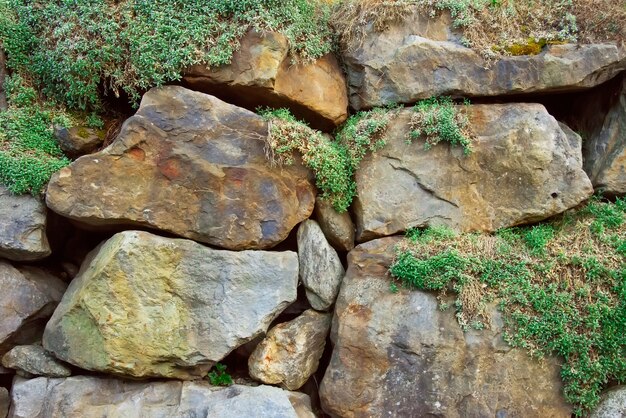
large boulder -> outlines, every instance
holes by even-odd
[[[335,300],[344,274],[344,269],[336,251],[327,241],[318,223],[312,220],[306,220],[298,227],[297,238],[301,279],[306,291],[307,299],[313,308],[319,310],[328,310]]]
[[[311,172],[299,164],[274,170],[266,157],[267,123],[259,116],[247,110],[227,104],[211,96],[176,86],[167,86],[146,92],[135,116],[126,121],[115,142],[102,151],[79,159],[53,176],[48,187],[47,204],[54,211],[66,217],[91,225],[140,226],[159,229],[202,242],[230,249],[259,249],[271,247],[285,239],[293,227],[312,213],[315,200],[315,191]]]
[[[151,418],[176,417],[205,417],[238,418],[242,417],[309,418],[313,415],[310,409],[310,401],[307,395],[285,391],[279,388],[264,386],[253,387],[237,385],[226,388],[214,387],[205,382],[136,382],[84,376],[78,376],[64,379],[39,378],[28,380],[17,378],[11,391],[12,403],[9,418],[43,418],[98,417]]]
[[[191,88],[211,94],[231,103],[254,110],[260,106],[287,107],[297,116],[306,120],[317,129],[331,130],[347,118],[348,99],[345,79],[342,70],[333,54],[328,54],[310,63],[293,63],[289,51],[288,39],[280,33],[251,31],[242,39],[240,48],[233,56],[230,64],[214,68],[208,68],[204,65],[195,65],[187,69],[183,79],[184,83]]]
[[[408,141],[412,109],[402,109],[390,124],[385,136],[387,144],[384,149],[364,159],[356,174],[358,194],[354,207],[357,229],[357,240],[363,241],[400,232],[412,227],[442,224],[463,231],[495,231],[501,228],[542,220],[577,205],[592,195],[593,191],[590,181],[582,168],[581,138],[569,130],[567,134],[541,104],[503,104],[499,105],[474,105],[467,108],[469,122],[476,136],[471,154],[466,156],[461,148],[442,142],[426,151],[423,140]]]
[[[52,252],[46,236],[46,207],[41,198],[30,195],[14,195],[5,187],[0,184],[0,257],[16,261],[31,261],[45,258]]]
[[[600,402],[594,409],[590,415],[590,418],[622,418],[626,417],[626,386],[618,386],[604,393]]]
[[[370,26],[358,47],[351,49],[343,54],[348,80],[350,103],[353,108],[361,109],[393,103],[410,103],[433,96],[452,95],[457,97],[484,96],[572,91],[586,89],[600,84],[612,78],[626,67],[626,51],[613,44],[578,45],[570,44],[548,46],[538,55],[501,57],[496,63],[489,63],[477,52],[462,45],[460,35],[452,29],[447,16],[433,19],[416,12],[388,26],[382,33]]]
[[[249,358],[248,363],[250,376],[262,382],[270,384],[281,384],[289,390],[296,390],[301,388],[316,371],[323,353],[328,333],[331,323],[331,314],[318,312],[311,309],[291,321],[277,325],[271,329],[265,339],[261,341]]]
[[[71,375],[71,370],[64,364],[56,359],[54,356],[39,345],[21,345],[13,348],[2,357],[2,366],[16,370],[18,375],[28,378],[35,376],[60,377],[67,377]]]
[[[585,137],[583,144],[584,167],[595,187],[611,195],[626,195],[626,75],[610,85],[592,92],[577,101],[582,110],[578,114],[578,121],[573,121],[573,126],[578,127]]]
[[[126,231],[115,235],[90,254],[48,323],[43,336],[43,345],[60,359],[85,369],[135,377],[161,377],[191,379],[204,376],[214,363],[222,359],[233,350],[267,331],[270,324],[297,296],[298,256],[292,252],[243,251],[239,252],[211,249],[189,240],[163,238],[146,232]]]
[[[46,322],[63,296],[67,286],[63,281],[38,268],[23,266],[15,267],[4,261],[0,261],[0,356],[16,345],[33,343],[41,337]]]
[[[398,238],[390,237],[357,246],[349,255],[349,267],[337,301],[331,337],[334,343],[332,358],[321,385],[320,394],[324,410],[333,416],[348,417],[389,417],[441,416],[450,417],[571,417],[571,408],[564,402],[558,364],[551,357],[540,361],[533,359],[523,350],[510,348],[502,339],[502,322],[496,310],[492,312],[491,329],[462,331],[452,310],[441,311],[435,294],[403,289],[396,293],[391,292],[388,269],[394,258]]]

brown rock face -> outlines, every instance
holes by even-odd
[[[382,33],[371,31],[363,40],[360,47],[343,55],[348,77],[350,104],[357,110],[391,103],[410,103],[433,96],[450,95],[460,97],[573,91],[589,88],[600,84],[615,76],[626,67],[626,52],[612,44],[578,45],[573,44],[549,46],[538,55],[504,57],[491,66],[475,51],[461,45],[459,35],[452,30],[446,17],[434,20],[416,13],[403,20],[391,25]]]
[[[523,351],[510,348],[502,339],[501,322],[494,310],[490,330],[462,332],[451,310],[440,311],[435,295],[418,291],[402,290],[398,293],[390,292],[387,270],[395,254],[396,238],[385,238],[358,246],[349,254],[349,268],[337,302],[331,337],[335,345],[331,361],[321,385],[320,394],[324,410],[333,416],[344,417],[494,417],[570,417],[571,409],[562,399],[558,364],[551,358],[542,362],[532,359]]]
[[[349,212],[338,213],[329,202],[318,197],[316,201],[314,212],[318,222],[326,238],[333,247],[339,251],[349,251],[354,248],[355,234],[355,229],[354,224],[350,216]]]
[[[391,123],[386,135],[387,145],[380,151],[364,159],[356,175],[358,195],[354,205],[358,240],[363,241],[400,232],[410,227],[421,227],[429,225],[446,225],[462,231],[495,231],[501,228],[542,220],[579,204],[593,194],[591,183],[582,169],[581,140],[577,134],[567,135],[541,104],[504,104],[500,105],[477,105],[469,107],[468,118],[476,136],[471,155],[465,156],[461,148],[441,143],[426,151],[422,139],[407,144],[412,109],[403,109]]]
[[[91,225],[140,226],[159,229],[202,242],[230,249],[256,249],[269,248],[285,239],[295,225],[311,215],[315,200],[315,191],[311,173],[300,165],[273,170],[266,159],[264,150],[267,126],[263,119],[249,111],[225,103],[211,96],[174,86],[151,90],[144,95],[138,112],[126,122],[114,143],[101,152],[80,158],[53,176],[47,190],[47,204],[53,210],[66,217]]]
[[[260,33],[252,31],[242,39],[240,49],[233,56],[231,64],[209,69],[202,65],[196,65],[189,68],[184,77],[184,82],[193,89],[209,93],[235,104],[252,109],[262,106],[287,107],[297,116],[306,120],[318,129],[330,130],[342,122],[347,118],[348,100],[345,79],[335,57],[331,53],[312,63],[304,64],[294,64],[288,55],[289,47],[287,39],[279,33],[267,32]]]

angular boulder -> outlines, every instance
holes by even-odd
[[[388,269],[393,260],[398,238],[390,237],[357,246],[349,255],[349,268],[338,297],[331,335],[334,345],[331,361],[321,384],[320,393],[323,409],[332,416],[353,417],[424,416],[467,417],[571,417],[571,410],[562,397],[559,367],[554,359],[548,358],[541,362],[533,359],[523,350],[510,348],[502,339],[502,323],[496,310],[492,314],[491,329],[462,331],[452,310],[441,311],[435,294],[403,289],[396,293],[391,293]]]
[[[317,197],[314,212],[317,221],[329,243],[339,251],[350,251],[355,246],[355,227],[348,211],[339,214],[328,201]]]
[[[60,147],[67,156],[74,158],[90,153],[94,151],[103,144],[106,132],[100,128],[100,130],[81,126],[76,126],[68,128],[60,126],[54,126],[54,135]]]
[[[42,347],[38,345],[21,345],[13,348],[2,357],[2,366],[16,370],[18,375],[28,378],[35,376],[60,377],[67,377],[71,375],[71,371],[66,365],[59,361]]]
[[[63,379],[38,378],[29,380],[16,378],[11,394],[12,399],[11,418],[117,417],[134,417],[151,418],[174,417],[212,417],[235,418],[257,416],[283,418],[309,418],[311,413],[308,396],[268,386],[253,387],[237,385],[226,388],[214,387],[205,382],[140,382],[117,380],[119,379],[79,376]]]
[[[421,138],[407,144],[412,109],[400,110],[385,135],[387,145],[382,150],[364,159],[356,174],[358,195],[353,206],[357,229],[357,240],[361,242],[382,236],[392,235],[410,228],[431,225],[445,225],[463,231],[481,231],[492,232],[505,227],[540,221],[577,205],[592,195],[593,191],[590,181],[582,168],[581,139],[569,130],[567,135],[541,104],[502,104],[498,105],[472,105],[466,110],[470,125],[476,136],[471,154],[465,156],[461,147],[454,147],[447,143],[440,143],[427,151]]]
[[[584,167],[595,187],[610,195],[626,195],[626,75],[611,85],[593,92],[580,100],[580,105],[584,107],[578,119],[588,123],[580,127],[585,137],[583,144]],[[601,109],[608,109],[604,113]]]
[[[146,92],[136,114],[126,121],[114,143],[102,151],[79,159],[53,176],[48,187],[46,199],[49,207],[61,215],[89,225],[140,226],[159,229],[202,242],[230,249],[260,249],[272,247],[286,238],[293,227],[312,213],[316,194],[311,172],[299,164],[274,170],[265,155],[267,123],[259,116],[247,110],[230,105],[211,96],[176,86],[167,86]]]
[[[375,31],[372,26],[359,46],[343,54],[343,61],[346,66],[351,106],[357,110],[394,103],[412,103],[432,96],[451,95],[456,97],[517,95],[522,94],[573,91],[586,89],[600,84],[614,77],[626,67],[626,51],[613,44],[600,44],[584,45],[568,44],[547,46],[539,55],[500,57],[496,63],[489,63],[475,51],[462,45],[460,35],[451,28],[449,17],[445,16],[436,19],[432,19],[419,13],[414,13],[390,25],[382,32]]]
[[[66,289],[67,285],[59,279],[38,268],[22,266],[16,267],[4,261],[0,261],[0,356],[16,345],[32,343],[41,337],[46,322],[61,299]]]
[[[626,417],[626,386],[618,386],[604,393],[600,402],[590,414],[590,418],[621,418]]]
[[[331,324],[331,313],[320,313],[310,309],[295,319],[291,321],[277,325],[269,331],[265,339],[261,341],[249,358],[248,363],[250,376],[264,383],[273,384],[280,384],[290,390],[300,389],[317,369],[324,350],[326,340]]]
[[[316,129],[331,130],[347,118],[348,101],[346,83],[342,70],[333,54],[328,54],[310,63],[293,63],[289,51],[288,39],[280,33],[251,31],[242,39],[240,49],[234,53],[230,64],[214,68],[208,68],[204,65],[194,65],[186,70],[183,81],[190,88],[214,95],[228,102],[253,110],[261,106],[287,107],[298,117],[306,120]]]
[[[0,184],[0,257],[15,261],[32,261],[41,259],[50,255],[51,249],[46,234],[46,206],[40,198],[29,195],[14,195],[5,187]]]
[[[239,252],[211,249],[189,240],[163,238],[146,232],[126,231],[115,235],[90,254],[47,325],[43,337],[43,347],[54,353],[57,358],[85,369],[139,378],[152,377],[191,379],[205,376],[209,369],[233,350],[265,332],[273,320],[297,297],[298,257],[292,252],[243,251]]]

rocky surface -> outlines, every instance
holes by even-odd
[[[29,195],[16,196],[9,192],[4,186],[0,185],[0,257],[16,261],[31,261],[41,259],[50,255],[51,251],[46,235],[46,207],[40,198]]]
[[[328,310],[335,300],[344,274],[343,267],[336,251],[327,241],[319,225],[314,220],[307,220],[300,224],[297,234],[297,238],[300,269],[300,277],[305,288],[307,298],[314,309],[321,310]]]
[[[9,417],[14,418],[116,417],[133,417],[152,418],[175,417],[211,417],[236,418],[245,417],[308,418],[312,416],[312,412],[307,408],[308,396],[289,392],[278,388],[267,386],[252,387],[237,385],[226,388],[213,387],[203,382],[185,382],[175,381],[146,383],[82,376],[63,379],[36,378],[31,380],[16,379],[11,395],[13,404]]]
[[[318,197],[315,204],[314,213],[317,221],[329,243],[339,251],[350,251],[355,246],[355,227],[349,213],[350,212],[338,213],[329,202]]]
[[[203,377],[214,363],[222,359],[234,349],[264,332],[283,309],[297,298],[298,256],[292,252],[243,251],[239,252],[211,249],[189,240],[164,238],[146,232],[128,231],[113,236],[89,256],[47,325],[42,344],[60,359],[85,369],[135,377],[162,377],[188,379]]]
[[[610,390],[603,395],[600,402],[590,415],[590,418],[622,418],[626,417],[626,386],[619,386]]]
[[[9,410],[10,404],[10,400],[9,393],[6,388],[2,387],[0,387],[0,418],[5,418],[7,415]]]
[[[492,314],[491,329],[463,332],[456,320],[453,310],[440,311],[435,294],[402,289],[397,293],[390,292],[387,270],[395,254],[394,248],[398,238],[385,238],[357,246],[349,255],[349,267],[337,301],[331,336],[334,346],[332,358],[321,385],[320,394],[324,410],[333,416],[352,417],[425,416],[466,417],[570,417],[571,409],[564,403],[558,365],[552,358],[539,362],[529,357],[524,350],[510,348],[502,338],[502,324],[496,310]]]
[[[103,144],[105,136],[105,131],[82,126],[78,126],[67,128],[60,126],[54,126],[54,135],[60,147],[67,156],[74,158],[93,152]]]
[[[27,378],[35,376],[60,377],[67,377],[71,375],[71,371],[66,365],[59,361],[42,347],[38,345],[21,345],[13,348],[2,357],[2,366],[16,370],[18,375]]]
[[[313,210],[316,193],[311,173],[300,165],[286,167],[281,170],[272,169],[265,155],[267,124],[260,116],[207,95],[175,86],[166,86],[146,93],[136,114],[126,121],[114,143],[101,152],[80,158],[53,176],[49,185],[46,199],[49,207],[63,216],[91,225],[140,226],[159,229],[202,242],[230,249],[259,249],[271,247],[285,239],[296,224],[309,217]]]
[[[37,268],[22,266],[16,267],[4,261],[0,261],[0,356],[16,345],[32,343],[40,337],[46,322],[63,296],[67,285],[59,279]]]
[[[306,120],[317,129],[331,130],[347,118],[348,97],[344,75],[334,55],[330,54],[324,56],[314,62],[295,64],[289,55],[289,44],[287,38],[280,33],[251,31],[241,41],[241,48],[233,55],[231,64],[209,69],[202,65],[191,66],[186,72],[183,81],[191,88],[211,94],[229,102],[253,110],[261,106],[284,107],[289,108],[297,116]]]
[[[539,55],[504,57],[489,65],[477,52],[460,44],[460,35],[451,29],[448,16],[433,20],[415,13],[387,26],[386,31],[378,32],[370,29],[358,47],[342,55],[348,76],[350,104],[355,110],[395,103],[412,103],[418,100],[434,96],[449,95],[461,97],[558,92],[586,89],[600,84],[614,77],[626,67],[626,51],[612,44],[579,45],[571,44],[547,46]]]
[[[314,374],[317,369],[324,350],[326,339],[331,323],[331,313],[320,313],[313,310],[307,310],[302,315],[291,321],[277,325],[270,330],[267,335],[254,350],[248,361],[250,376],[264,383],[273,384],[280,384],[290,390],[296,390],[303,386],[310,376]]]
[[[406,142],[410,129],[409,122],[413,109],[402,109],[392,122],[385,136],[387,144],[382,150],[364,159],[356,174],[358,195],[353,206],[356,220],[358,242],[402,232],[408,228],[442,224],[464,231],[495,231],[501,228],[542,220],[577,205],[592,195],[593,191],[590,181],[582,168],[581,138],[574,134],[567,135],[541,104],[503,104],[499,105],[472,105],[467,109],[469,122],[476,136],[471,154],[466,156],[461,148],[441,143],[425,151],[423,140],[417,140],[410,144]]]
[[[615,87],[614,90],[599,89],[578,102],[583,109],[579,114],[578,121],[587,122],[579,129],[584,133],[585,139],[583,143],[584,167],[590,178],[595,188],[600,189],[611,195],[626,195],[626,77],[622,77],[620,81],[609,87]],[[603,113],[603,108],[607,109]]]

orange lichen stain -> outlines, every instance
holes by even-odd
[[[159,170],[166,178],[171,179],[178,178],[180,175],[180,169],[178,161],[170,159],[159,164]]]
[[[144,161],[145,159],[145,151],[140,148],[135,148],[129,149],[128,153],[132,159],[136,160],[137,161]]]
[[[366,306],[353,303],[352,303],[348,305],[347,310],[348,313],[365,320],[369,320],[371,316],[371,310]]]

